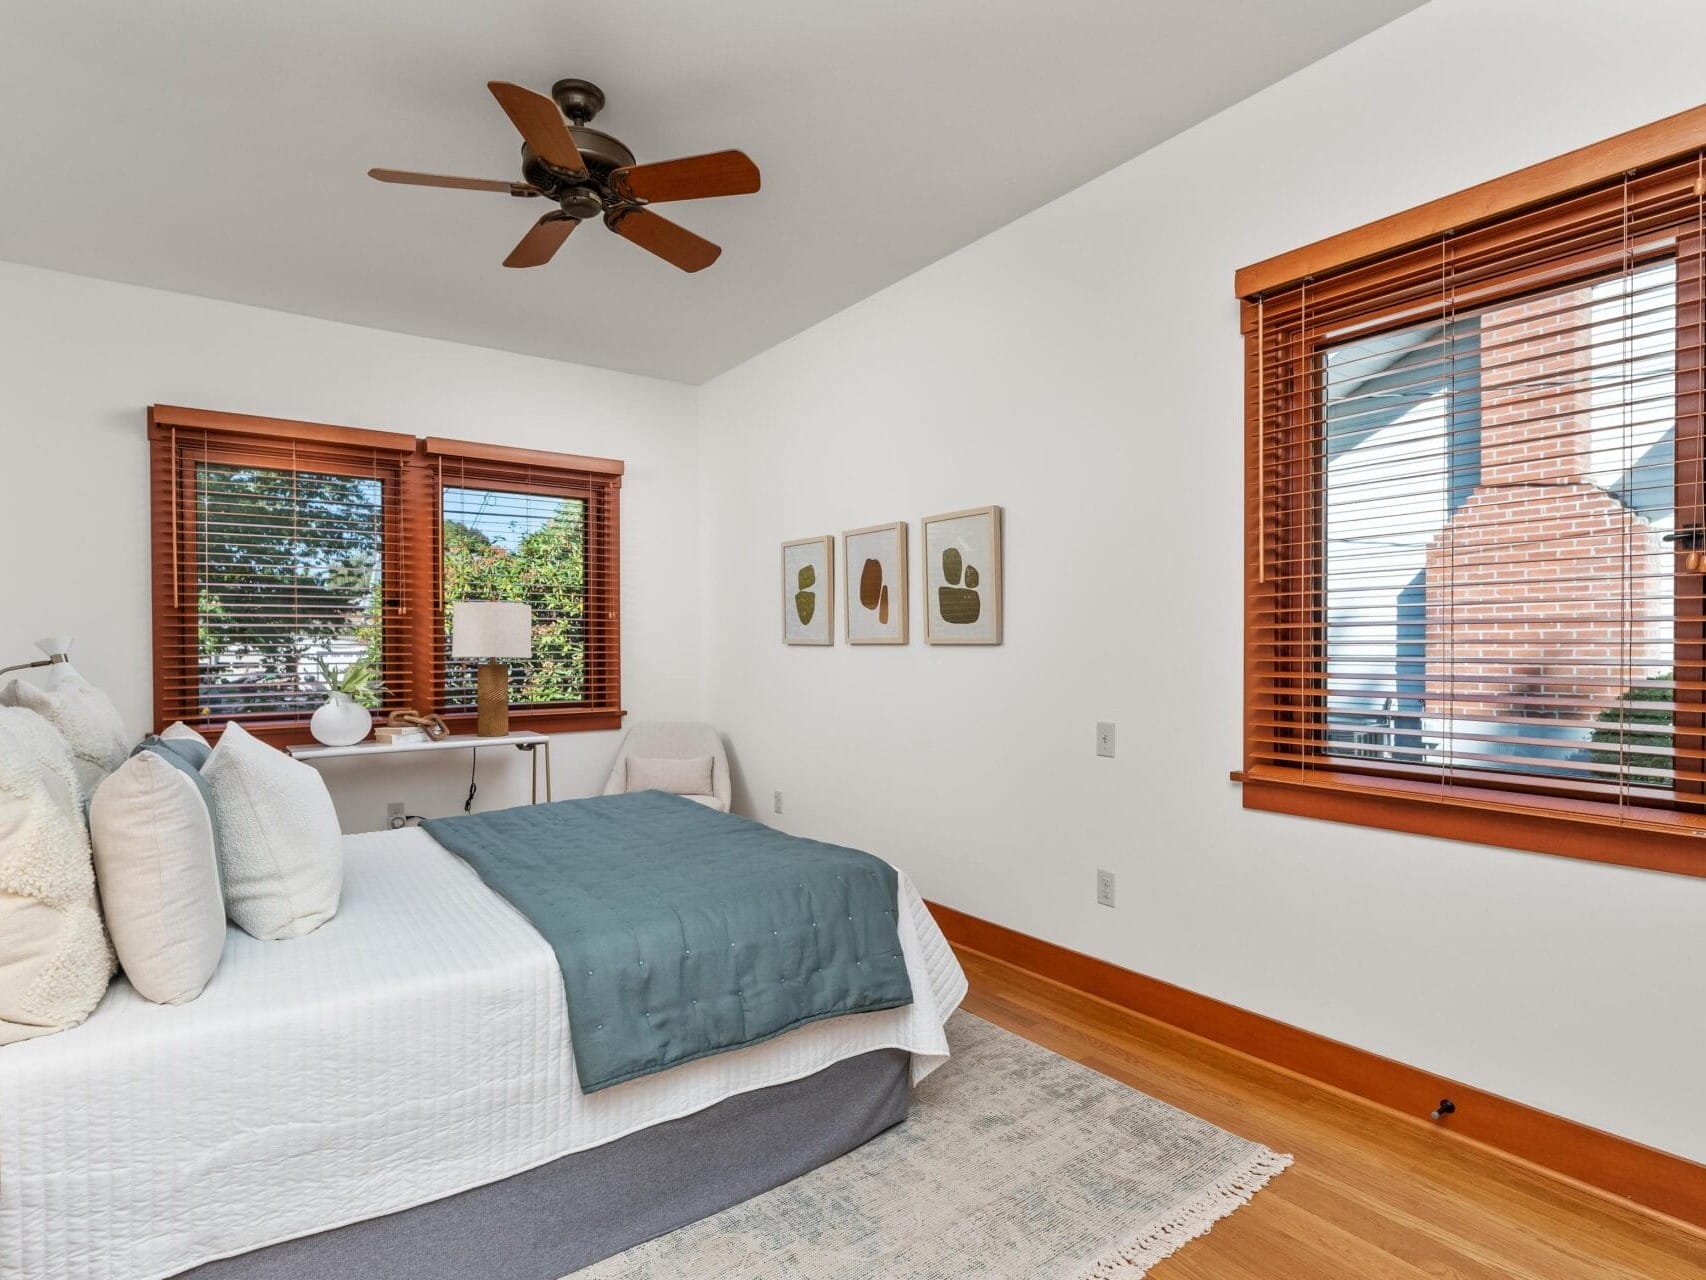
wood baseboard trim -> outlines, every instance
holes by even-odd
[[[1452,1098],[1459,1110],[1437,1126],[1453,1139],[1466,1139],[1706,1232],[1706,1166],[1378,1055],[932,902],[928,906],[952,945],[974,951],[1262,1061],[1422,1121],[1442,1097]]]

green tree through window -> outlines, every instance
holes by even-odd
[[[382,651],[382,594],[383,484],[374,478],[198,462],[195,488],[198,694],[203,716],[311,711],[325,696],[315,657],[337,668]]]
[[[524,602],[533,607],[532,660],[510,662],[512,704],[576,703],[586,699],[585,545],[586,503],[578,499],[463,487],[446,487],[443,492],[443,585],[447,629],[444,641],[448,653],[448,604],[460,600],[500,600]],[[446,707],[464,707],[474,705],[473,668],[466,664],[450,662],[446,678]]]

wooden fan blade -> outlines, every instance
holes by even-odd
[[[514,84],[503,82],[489,82],[487,86],[535,154],[552,167],[571,173],[586,173],[586,165],[573,139],[561,110],[552,99]]]
[[[755,164],[739,150],[726,151],[617,169],[610,176],[611,185],[622,197],[652,202],[660,202],[750,194],[760,190],[760,174]]]
[[[517,196],[536,196],[541,193],[535,188],[524,183],[466,178],[375,168],[368,171],[369,176],[382,182],[424,186],[505,193]]]
[[[696,272],[710,266],[720,256],[721,248],[673,222],[642,207],[615,212],[607,218],[607,225],[619,235],[687,272]]]
[[[577,220],[558,212],[545,215],[527,232],[503,262],[504,267],[515,268],[535,267],[549,262],[577,225]]]

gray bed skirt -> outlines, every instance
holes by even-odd
[[[551,1280],[769,1190],[843,1155],[906,1118],[909,1100],[909,1054],[891,1048],[851,1058],[798,1081],[735,1096],[700,1112],[435,1202],[200,1266],[182,1274],[180,1280],[380,1280]]]

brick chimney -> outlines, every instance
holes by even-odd
[[[1669,639],[1669,592],[1662,576],[1672,571],[1671,551],[1648,521],[1625,507],[1589,479],[1587,367],[1592,339],[1592,292],[1586,288],[1535,298],[1483,313],[1479,484],[1428,548],[1426,563],[1426,664],[1429,689],[1442,694],[1455,673],[1456,717],[1588,720],[1618,698],[1622,689],[1671,669],[1641,664],[1655,652],[1639,642]],[[1507,698],[1558,697],[1563,706],[1511,706]],[[1427,715],[1444,716],[1449,709],[1438,698],[1428,700]],[[1626,636],[1624,618],[1639,619]]]

